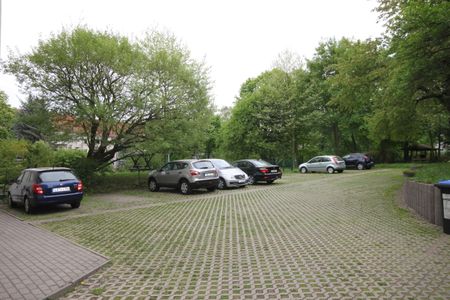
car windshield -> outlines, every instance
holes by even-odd
[[[211,162],[213,163],[214,167],[218,168],[219,169],[220,169],[235,168],[226,161],[224,160],[212,160]]]
[[[253,160],[255,161],[251,161],[255,164],[255,166],[259,167],[272,166],[272,164],[263,160]]]
[[[214,168],[214,166],[211,162],[207,161],[201,161],[193,163],[193,166],[197,169],[209,169]]]
[[[42,172],[39,176],[41,182],[49,182],[62,181],[77,180],[75,176],[69,171],[65,171],[61,170],[62,171],[56,171]]]

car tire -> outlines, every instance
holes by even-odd
[[[227,187],[226,184],[225,180],[222,178],[220,178],[219,181],[218,185],[218,189],[222,190],[226,188]]]
[[[267,182],[266,180],[267,184],[271,184],[275,181],[273,180],[267,180]]]
[[[81,201],[79,200],[76,201],[70,204],[72,209],[76,209],[80,207],[80,205]]]
[[[332,167],[328,167],[326,170],[329,174],[333,174],[335,171],[336,170]]]
[[[300,173],[305,174],[308,172],[307,168],[303,167],[300,168]]]
[[[148,187],[151,192],[158,192],[159,190],[159,186],[155,179],[154,180],[153,178],[148,181]]]
[[[14,208],[18,205],[13,201],[12,196],[9,192],[8,195],[8,205],[10,208]]]
[[[190,183],[186,180],[184,179],[180,181],[179,188],[180,192],[184,195],[187,195],[192,193],[192,189]]]
[[[33,208],[32,208],[30,200],[28,197],[25,197],[24,200],[24,210],[26,214],[31,214],[33,212]]]
[[[249,176],[248,180],[248,184],[252,185],[255,184],[255,180],[253,176]]]
[[[358,170],[364,170],[364,165],[362,163],[358,163],[356,167]]]

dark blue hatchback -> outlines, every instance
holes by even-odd
[[[10,186],[8,194],[8,203],[10,207],[14,207],[19,203],[23,204],[26,213],[31,213],[34,207],[38,206],[54,204],[70,204],[72,208],[79,208],[83,195],[83,187],[82,183],[73,173],[71,169],[58,167],[52,168],[33,168],[23,170],[20,176]]]

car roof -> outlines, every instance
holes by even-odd
[[[26,171],[39,172],[57,171],[73,171],[69,168],[63,167],[40,167],[38,168],[31,168],[25,169]]]

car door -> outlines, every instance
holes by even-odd
[[[347,155],[342,159],[344,159],[347,166],[354,166],[356,165],[357,157],[353,155],[349,154],[351,155]]]
[[[320,160],[319,171],[321,172],[325,172],[328,170],[326,170],[328,165],[330,164],[331,160],[329,157],[321,157]]]
[[[243,162],[240,162],[238,167],[242,170],[249,176],[253,176],[254,174],[254,167],[252,163],[245,161],[241,161]]]
[[[23,171],[16,180],[12,183],[10,188],[9,191],[11,193],[11,197],[16,201],[21,200],[21,186],[23,178],[25,174],[25,171]]]
[[[308,170],[312,172],[317,172],[319,170],[320,162],[320,157],[316,157],[312,159],[307,163]]]
[[[172,169],[168,171],[167,172],[167,184],[171,186],[177,186],[180,179],[183,175],[182,173],[184,168],[187,167],[187,164],[182,162],[174,162],[172,165]]]
[[[162,186],[168,186],[170,181],[170,177],[173,167],[173,163],[171,162],[169,162],[160,169],[155,176],[158,183]]]

